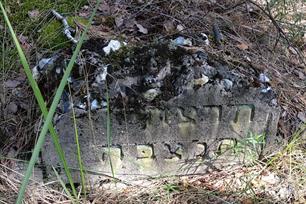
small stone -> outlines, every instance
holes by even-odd
[[[151,146],[147,145],[137,145],[137,157],[140,158],[151,158],[153,155],[153,150]]]
[[[61,73],[61,68],[59,67],[57,68],[56,69],[56,73],[59,74]]]
[[[202,77],[197,79],[194,79],[194,85],[202,86],[206,84],[207,82],[208,84],[209,78],[208,77],[202,74]]]
[[[100,108],[101,108],[101,107],[96,99],[94,99],[91,103],[91,110],[96,110]]]
[[[189,39],[187,38],[186,40],[184,37],[180,36],[176,38],[173,42],[176,46],[192,46],[192,41]]]
[[[201,33],[202,38],[203,36],[204,44],[208,46],[210,44],[209,41],[208,37],[205,33]]]
[[[265,183],[272,185],[279,183],[280,181],[279,177],[275,175],[272,173],[268,173],[267,175],[263,175],[261,178],[261,180]]]
[[[40,74],[38,70],[38,66],[35,66],[32,70],[32,74],[34,79],[36,80],[39,79],[40,75]]]
[[[86,103],[81,103],[81,102],[77,104],[76,107],[77,108],[82,110],[86,110]]]
[[[180,24],[178,25],[177,25],[176,29],[180,32],[184,30],[184,27]]]
[[[218,73],[216,69],[213,67],[207,64],[205,64],[205,67],[204,65],[203,70],[204,74],[210,78],[214,78],[217,74]]]
[[[270,81],[270,80],[267,76],[266,74],[262,73],[259,75],[259,78],[260,82],[265,83],[271,82]]]
[[[162,92],[158,89],[151,89],[147,90],[144,94],[143,92],[143,97],[148,101],[152,101]]]
[[[271,90],[272,92],[272,88],[270,86],[261,90],[262,91],[260,92],[265,94],[270,92]]]
[[[227,79],[223,79],[221,82],[221,84],[225,87],[223,88],[227,91],[231,90],[233,86],[233,82],[231,80]]]
[[[104,82],[106,79],[106,77],[108,73],[108,66],[103,66],[103,68],[98,71],[100,71],[95,78],[96,83],[100,84]]]

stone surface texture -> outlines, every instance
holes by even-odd
[[[106,111],[101,110],[94,114],[90,121],[87,116],[77,120],[83,161],[87,169],[97,174],[101,173],[111,175],[111,165],[116,176],[121,177],[142,175],[143,176],[150,176],[184,174],[200,172],[208,168],[206,161],[213,161],[211,152],[217,152],[224,139],[234,139],[239,140],[247,137],[249,132],[256,134],[264,134],[266,140],[262,150],[266,153],[274,152],[282,142],[276,137],[279,108],[271,107],[265,100],[265,96],[258,89],[252,88],[245,90],[237,91],[236,95],[222,96],[220,86],[209,84],[195,91],[191,90],[166,102],[162,107],[147,107],[142,113],[126,113],[126,120],[118,120],[115,113],[111,113],[111,139],[109,147],[106,128],[107,116]],[[61,144],[65,151],[69,165],[74,168],[78,167],[74,134],[73,120],[71,114],[63,115],[57,127],[60,137]],[[57,157],[51,140],[48,138],[43,153],[43,159],[46,164],[51,165],[60,164]]]
[[[149,176],[157,176],[202,173],[212,168],[223,168],[223,164],[229,162],[230,156],[226,156],[226,148],[232,148],[234,153],[240,152],[244,155],[249,154],[250,150],[243,152],[243,146],[250,149],[249,144],[257,152],[256,156],[265,155],[276,151],[283,141],[277,135],[277,127],[280,111],[275,102],[275,95],[272,91],[262,92],[269,84],[254,85],[254,76],[248,78],[242,74],[210,59],[204,51],[189,53],[180,47],[176,48],[171,45],[158,46],[140,49],[113,66],[104,64],[104,58],[92,51],[82,51],[89,56],[87,61],[96,67],[91,68],[94,76],[99,76],[99,69],[104,74],[110,75],[98,81],[93,77],[92,90],[96,90],[97,101],[105,100],[106,80],[109,85],[110,105],[111,135],[108,139],[107,128],[107,104],[99,106],[89,113],[86,109],[82,109],[83,115],[78,115],[76,119],[83,162],[87,171],[87,176],[96,181],[107,175],[125,179],[143,178]],[[69,166],[76,170],[74,175],[75,179],[79,179],[77,152],[72,111],[65,111],[57,120],[56,126]],[[61,166],[53,146],[52,140],[48,137],[42,152],[42,161],[46,165],[47,174],[52,174],[51,166]],[[86,60],[80,60],[79,78],[86,67]],[[80,81],[75,89],[72,82],[72,90],[76,90],[84,83]],[[263,135],[264,141],[257,141],[259,135]],[[87,105],[79,105],[75,108],[82,108]]]

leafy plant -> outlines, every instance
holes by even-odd
[[[249,132],[248,137],[237,140],[228,140],[228,142],[221,144],[218,151],[218,154],[221,155],[225,153],[232,155],[239,158],[243,159],[243,161],[248,163],[251,162],[251,163],[255,161],[259,156],[263,146],[265,142],[265,135],[263,134],[258,134],[250,133]]]
[[[179,190],[179,187],[177,185],[173,184],[168,184],[168,183],[164,185],[164,190],[168,193],[174,192]]]

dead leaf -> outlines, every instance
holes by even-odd
[[[110,8],[109,4],[105,1],[102,1],[99,6],[98,9],[101,13],[105,15],[109,15],[110,13]]]
[[[165,27],[166,32],[170,33],[171,32],[175,30],[175,25],[174,27],[173,21],[169,20],[167,21],[163,24],[164,29]]]
[[[89,17],[91,13],[91,12],[88,5],[86,5],[82,7],[79,13],[79,16],[82,17]]]
[[[21,35],[18,36],[18,38],[22,47],[27,55],[29,55],[32,49],[32,44],[28,42],[28,37],[21,34]]]
[[[21,82],[17,80],[8,80],[4,82],[4,86],[7,88],[15,88],[21,84]]]
[[[29,11],[28,14],[29,17],[34,20],[38,18],[40,14],[39,10],[31,10],[33,11]]]
[[[242,44],[235,45],[241,50],[247,50],[249,47],[249,45],[245,43],[240,43]]]
[[[144,28],[141,24],[136,23],[136,27],[137,26],[139,32],[144,34],[148,34],[148,29]]]
[[[118,28],[122,26],[124,21],[124,20],[123,16],[119,16],[115,17],[115,23]]]
[[[251,198],[247,198],[243,200],[242,199],[242,204],[253,204],[253,202]]]

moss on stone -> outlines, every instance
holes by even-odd
[[[41,22],[41,18],[33,19],[29,18],[29,12],[35,10],[39,11],[42,17],[46,16],[42,14],[48,14],[50,9],[54,9],[61,13],[67,14],[68,13],[72,13],[78,10],[82,6],[88,2],[85,0],[78,0],[74,1],[66,0],[25,0],[21,1],[13,0],[11,1],[7,1],[5,7],[10,17],[11,22],[14,26],[15,32],[21,31],[27,34],[33,32],[33,28],[37,27],[37,23]]]
[[[29,37],[31,43],[35,45],[38,50],[41,48],[42,40],[38,44],[36,39],[42,39],[41,36],[42,36],[41,29],[49,24],[50,9],[54,9],[59,12],[67,16],[72,16],[77,11],[84,5],[89,2],[86,0],[73,0],[75,1],[67,0],[7,0],[2,2],[7,12],[12,25],[15,32],[16,32],[17,36],[21,34],[25,36]],[[19,64],[18,56],[16,53],[14,44],[13,44],[8,33],[0,31],[0,42],[5,41],[5,54],[0,48],[0,64],[2,69],[6,70],[11,69],[15,67],[19,67],[18,62]],[[38,18],[32,19],[29,16],[29,12],[34,10],[38,10],[40,14]],[[51,47],[43,47],[46,48],[51,48],[53,43],[48,39],[44,39]],[[4,26],[3,18],[0,17],[0,24]],[[57,34],[61,34],[61,31]],[[59,23],[54,23],[59,25]],[[3,58],[5,60],[3,63]],[[56,47],[58,48],[62,46]]]
[[[61,22],[55,19],[48,24],[43,27],[39,36],[38,41],[41,46],[45,48],[53,49],[57,49],[65,47],[71,44],[70,43],[70,42],[64,34],[63,31],[63,26]],[[74,17],[67,17],[67,19],[68,23],[71,28],[75,29],[77,24],[87,25],[85,24],[89,22],[88,21],[87,19],[80,17],[76,16]]]

